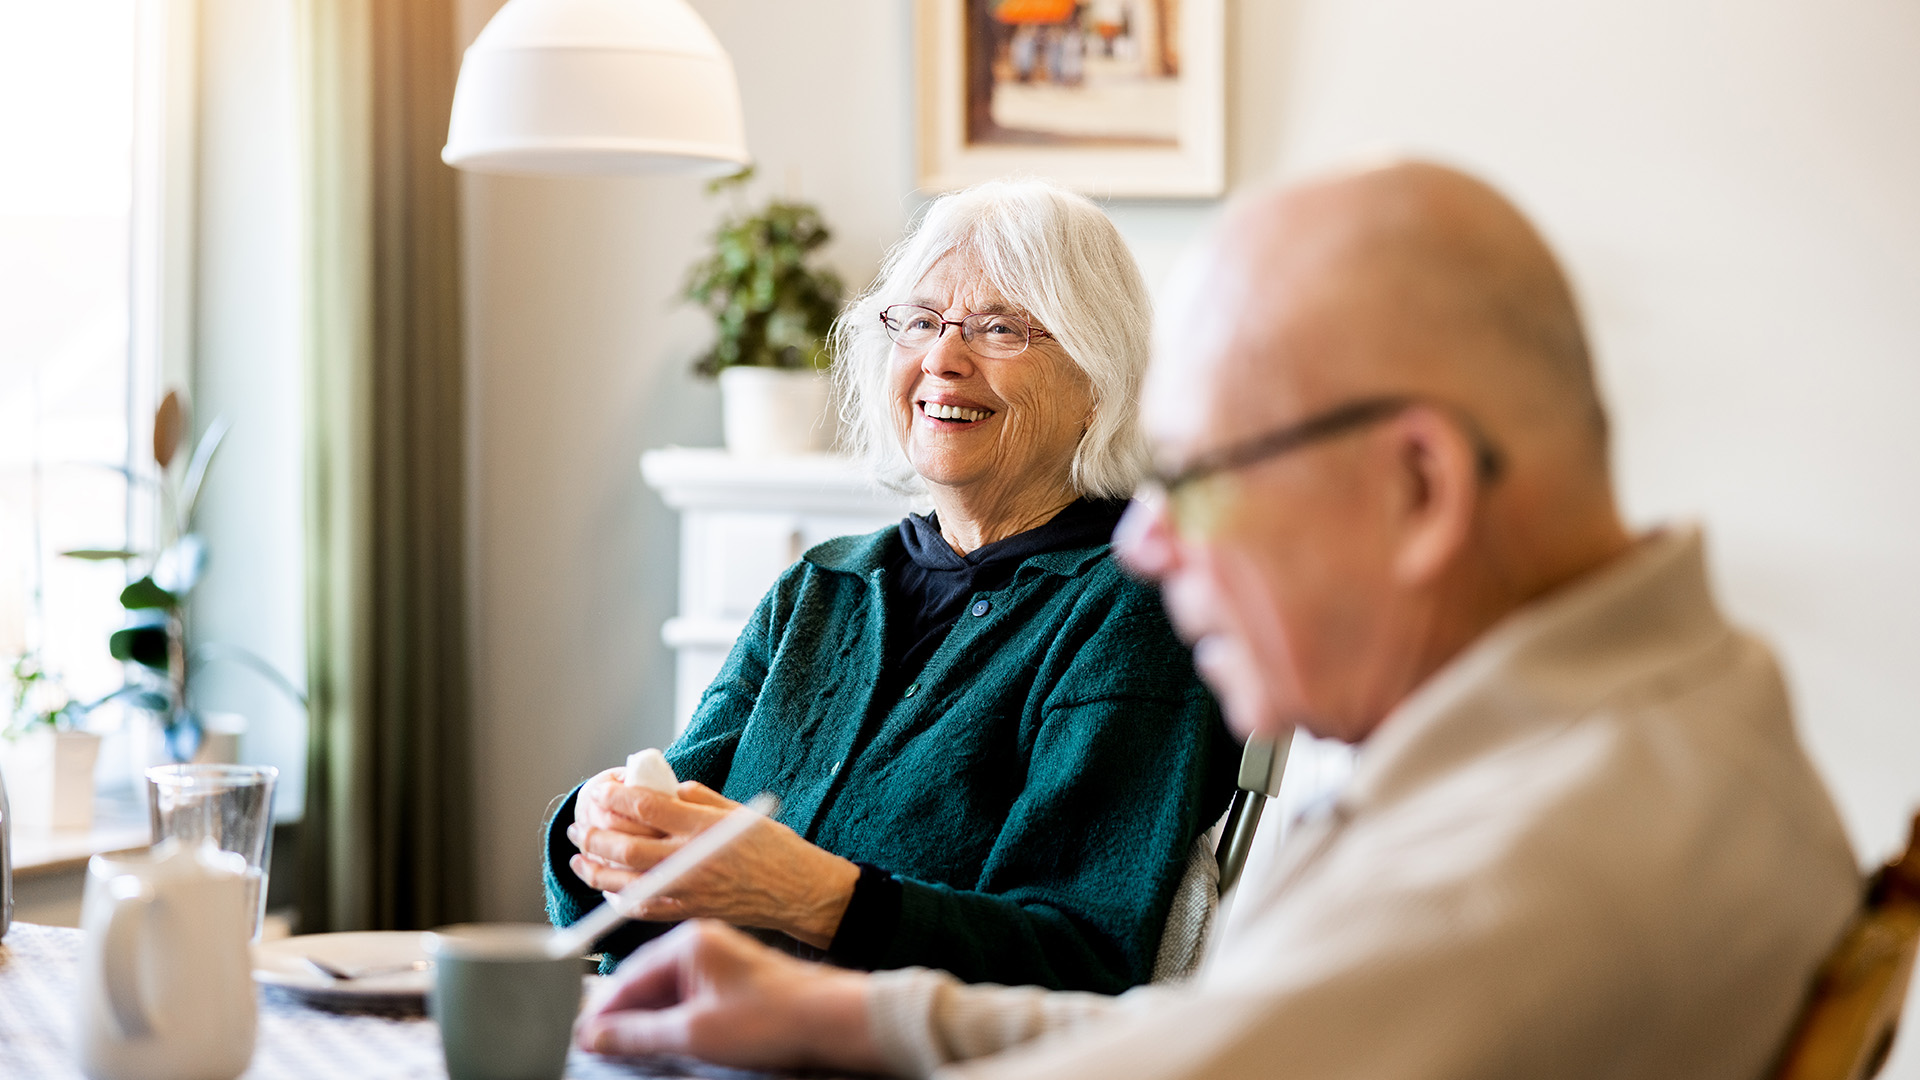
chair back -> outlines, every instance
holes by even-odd
[[[1279,737],[1255,735],[1245,741],[1237,785],[1216,853],[1219,869],[1218,891],[1223,895],[1235,884],[1244,868],[1265,802],[1278,794],[1291,746],[1291,731]]]
[[[1198,968],[1222,896],[1241,874],[1265,800],[1277,794],[1282,779],[1291,742],[1290,733],[1279,739],[1257,736],[1249,739],[1244,748],[1235,791],[1217,847],[1208,845],[1206,832],[1197,839],[1174,896],[1163,929],[1151,981],[1158,984],[1183,980]]]
[[[1869,883],[1863,908],[1818,974],[1793,1033],[1773,1080],[1866,1080],[1879,1072],[1889,1056],[1920,943],[1920,814],[1916,814],[1907,851],[1876,873]]]

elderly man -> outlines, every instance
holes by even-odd
[[[1141,988],[1118,998],[967,985],[925,969],[867,975],[803,965],[718,926],[692,926],[637,956],[580,1024],[582,1044],[604,1052],[679,1051],[734,1064],[799,1064],[986,1077],[1757,1077],[1785,1037],[1813,969],[1841,931],[1859,895],[1855,867],[1830,801],[1796,741],[1780,676],[1765,646],[1728,625],[1711,600],[1699,534],[1679,526],[1634,539],[1621,525],[1607,475],[1607,429],[1570,290],[1549,251],[1516,210],[1483,184],[1435,165],[1401,164],[1301,185],[1242,205],[1176,281],[1143,400],[1148,429],[1167,472],[1122,524],[1121,548],[1134,568],[1161,581],[1168,609],[1237,728],[1277,733],[1292,725],[1359,744],[1354,774],[1336,801],[1295,828],[1265,879],[1244,882],[1199,974],[1186,986]]]

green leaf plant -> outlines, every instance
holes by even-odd
[[[85,706],[73,701],[63,685],[45,669],[36,653],[26,652],[14,658],[9,671],[13,688],[4,731],[10,739],[40,729],[60,731],[75,730],[84,718]]]
[[[169,753],[178,761],[188,761],[198,749],[205,730],[193,706],[191,676],[202,661],[232,660],[260,673],[304,708],[306,697],[268,662],[241,646],[210,643],[188,650],[189,597],[208,564],[207,544],[191,529],[207,474],[231,426],[224,418],[214,417],[183,462],[179,453],[186,441],[186,411],[177,393],[169,392],[155,413],[152,461],[158,476],[150,480],[161,501],[162,541],[153,552],[127,548],[87,548],[62,552],[66,558],[126,562],[131,581],[120,593],[119,602],[126,613],[126,625],[109,636],[109,653],[127,665],[127,681],[121,688],[94,702],[70,705],[80,716],[112,700],[121,699],[160,717]],[[129,473],[129,480],[150,481],[146,476]]]
[[[817,264],[818,252],[832,237],[817,209],[810,204],[773,199],[755,213],[737,212],[723,220],[712,238],[712,252],[688,269],[683,297],[703,307],[714,317],[717,333],[713,346],[693,364],[694,373],[711,378],[730,366],[758,366],[797,369],[824,369],[830,362],[825,340],[841,305],[844,287],[834,270]],[[708,184],[709,194],[733,191],[737,202],[752,174],[752,169]]]

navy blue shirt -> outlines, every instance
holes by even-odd
[[[1108,543],[1127,505],[1126,500],[1096,500],[1081,498],[1063,509],[1045,524],[979,548],[963,556],[955,552],[940,532],[936,514],[906,516],[897,527],[902,545],[884,561],[892,589],[888,601],[889,626],[898,630],[887,641],[886,684],[874,700],[891,701],[893,691],[919,674],[976,593],[1002,589],[1027,559],[1046,552],[1069,550]]]

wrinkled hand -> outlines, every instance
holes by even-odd
[[[745,835],[712,857],[665,894],[644,902],[634,917],[662,921],[704,917],[780,931],[821,949],[830,944],[847,906],[859,873],[857,866],[810,843],[779,822],[758,821]],[[620,769],[599,773],[583,787],[568,836],[580,853],[568,865],[587,886],[614,893],[739,805],[695,781],[681,782],[676,796],[620,782]]]
[[[867,1020],[865,975],[801,961],[762,945],[732,928],[712,922],[693,922],[641,947],[595,993],[575,1025],[575,1040],[582,1049],[609,1055],[683,1054],[728,1066],[751,1068],[811,1066],[877,1072],[884,1069]]]

